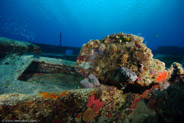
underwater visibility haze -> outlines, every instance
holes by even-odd
[[[134,34],[139,35],[144,37],[146,43],[151,49],[155,49],[159,46],[184,46],[183,34],[184,22],[183,8],[184,4],[183,0],[130,0],[87,0],[89,1],[81,0],[13,0],[0,0],[0,36],[7,37],[19,40],[28,41],[36,43],[42,43],[46,44],[59,45],[59,35],[62,31],[62,42],[63,46],[81,47],[85,43],[91,39],[101,39],[110,34],[115,33],[124,32],[128,34]]]
[[[184,42],[183,38],[184,30],[184,0],[0,0],[0,122],[27,122],[50,123],[183,123],[184,119],[184,71],[183,67],[184,63]]]

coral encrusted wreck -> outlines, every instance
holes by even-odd
[[[151,58],[153,57],[153,56],[150,49],[146,47],[147,46],[141,42],[143,42],[143,38],[135,35],[119,33],[120,34],[115,34],[109,35],[103,39],[101,40],[91,40],[86,44],[84,44],[77,59],[76,67],[77,71],[81,73],[82,75],[86,77],[91,74],[94,74],[102,83],[110,85],[118,86],[122,84],[131,83],[133,84],[136,83],[142,86],[148,86],[151,84],[160,82],[157,79],[160,73],[165,73],[165,64],[162,62],[156,59]]]
[[[27,43],[22,42],[20,43],[3,38],[0,39],[0,50],[2,51],[0,65],[0,121],[5,122],[24,122],[39,122],[64,123],[68,122],[75,123],[110,123],[114,122],[119,123],[170,123],[184,121],[184,97],[184,71],[182,67],[179,63],[175,63],[167,70],[164,63],[156,59],[154,59],[150,49],[147,48],[145,44],[143,44],[143,38],[133,35],[120,33],[110,35],[101,40],[91,40],[86,44],[84,44],[76,62],[60,59],[51,58],[42,56],[34,57],[41,52],[37,46]],[[7,45],[10,49],[6,50]],[[17,50],[21,47],[21,51]],[[84,88],[80,88],[82,84]]]

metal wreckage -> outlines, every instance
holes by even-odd
[[[39,56],[41,52],[38,46],[29,43],[21,42],[4,38],[1,38],[0,46],[1,50],[0,73],[0,119],[5,122],[9,120],[23,120],[39,122],[85,122],[102,122],[137,123],[178,122],[183,120],[184,110],[184,72],[182,66],[178,63],[173,63],[169,69],[165,69],[165,64],[157,59],[154,59],[151,51],[143,42],[143,38],[135,35],[120,33],[106,36],[104,39],[98,40],[91,40],[86,44],[83,45],[77,58],[76,62],[74,62],[62,59],[58,59]]]

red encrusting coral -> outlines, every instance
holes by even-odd
[[[76,117],[76,118],[80,118],[80,114],[79,113]]]
[[[149,98],[149,95],[148,95],[150,91],[151,90],[145,90],[142,94],[142,95],[137,98],[134,99],[133,103],[130,107],[130,109],[134,109],[139,101],[143,99],[145,99]]]
[[[99,101],[101,100],[95,100],[94,103],[94,111],[96,112],[97,111],[104,106],[104,103],[102,102]]]
[[[155,85],[153,86],[151,87],[153,88],[159,88],[160,85]]]
[[[109,112],[106,116],[107,118],[108,116],[108,118],[112,116],[111,112],[110,114]]]
[[[167,72],[164,71],[164,72],[159,73],[159,76],[155,79],[159,82],[161,82],[166,79],[167,75]]]
[[[116,116],[118,117],[116,118],[121,118],[123,116],[120,114]]]
[[[83,61],[87,58],[86,57],[85,55],[79,55],[77,59],[77,60],[82,61]]]
[[[138,81],[141,80],[141,77],[138,77],[137,79]]]
[[[130,109],[134,109],[139,101],[143,98],[141,97],[139,97],[135,99],[133,103],[130,107]]]
[[[39,73],[39,75],[44,75],[44,73]]]
[[[150,91],[151,90],[147,90],[142,93],[142,98],[148,98],[148,94]]]
[[[60,70],[66,73],[70,73],[70,71],[62,68],[60,68]]]
[[[98,99],[95,100],[95,95],[91,95],[89,98],[88,101],[87,105],[86,105],[88,108],[91,108],[93,106],[93,109],[96,112],[99,111],[100,108],[102,108],[104,106],[104,103],[103,102],[100,102],[100,100]],[[94,105],[94,106],[93,105]]]
[[[89,108],[91,108],[93,103],[91,102],[89,102],[86,106]]]

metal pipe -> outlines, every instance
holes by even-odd
[[[60,34],[60,47],[61,47],[62,35],[61,31]]]

